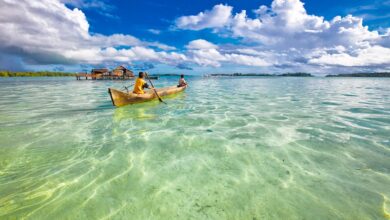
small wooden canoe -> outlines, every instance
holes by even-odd
[[[145,91],[147,93],[143,94],[135,94],[131,92],[125,92],[110,88],[109,87],[108,91],[110,95],[113,105],[118,107],[133,104],[145,102],[157,99],[156,95],[152,89]],[[167,87],[159,89],[156,89],[159,96],[162,97],[178,93],[183,91],[187,88],[186,87],[182,87],[172,86],[171,87]]]

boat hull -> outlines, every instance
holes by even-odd
[[[117,107],[125,106],[126,105],[140,103],[154,100],[159,98],[156,95],[153,90],[149,90],[144,94],[137,94],[130,92],[126,92],[120,91],[109,87],[108,91],[110,95],[113,105]],[[172,86],[173,87],[169,87],[158,89],[156,89],[159,96],[162,97],[178,93],[183,91],[187,88],[186,87],[182,87]]]

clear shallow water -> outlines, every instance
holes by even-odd
[[[0,219],[28,218],[32,219],[246,219],[389,219],[390,208],[390,79],[320,78],[207,78],[194,77],[188,79],[190,86],[185,93],[167,100],[168,106],[157,102],[117,108],[113,108],[107,92],[108,87],[122,88],[123,82],[95,81],[77,81],[71,78],[0,79]],[[167,77],[155,82],[156,86],[176,84],[176,78]]]

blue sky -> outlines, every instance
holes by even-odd
[[[182,72],[193,74],[232,72],[288,72],[303,71],[321,74],[335,72],[388,71],[390,62],[390,0],[359,1],[345,0],[318,1],[282,0],[261,0],[229,1],[201,0],[192,2],[172,0],[165,1],[77,0],[44,0],[35,3],[27,0],[16,2],[1,0],[0,12],[5,16],[0,21],[0,28],[6,32],[0,37],[0,69],[28,70],[84,71],[96,67],[115,67],[115,65],[124,65],[137,70],[145,69],[155,73]],[[381,58],[373,59],[376,55]]]
[[[228,1],[208,0],[192,1],[189,6],[188,1],[170,0],[162,2],[160,1],[127,1],[115,0],[106,2],[110,7],[105,12],[115,17],[105,16],[101,14],[101,9],[95,8],[85,8],[84,10],[91,25],[91,31],[108,35],[118,33],[130,34],[142,39],[151,39],[163,42],[181,48],[191,40],[195,40],[200,38],[216,42],[229,42],[230,39],[220,38],[209,31],[183,31],[180,33],[170,31],[173,21],[177,18],[184,15],[193,15],[205,10],[210,9],[215,5],[222,3],[233,6],[233,12],[239,12],[242,10],[250,11],[257,8],[261,5],[269,5],[273,2],[270,0],[246,0],[242,1],[232,0]],[[351,0],[332,0],[324,1],[312,0],[310,1],[304,1],[306,10],[311,14],[322,16],[329,20],[338,15],[343,16],[350,14],[354,14],[361,17],[369,17],[364,20],[364,24],[369,26],[372,30],[390,27],[390,2],[366,0],[355,1]],[[157,30],[161,33],[157,35],[147,31],[151,29]],[[75,7],[70,4],[69,7]]]
[[[269,5],[273,2],[270,0],[246,0],[242,1],[232,0],[228,1],[210,0],[204,0],[194,1],[189,4],[187,1],[169,0],[162,3],[159,1],[136,1],[132,0],[128,1],[115,0],[113,1],[106,1],[108,5],[113,6],[106,12],[119,17],[115,19],[105,16],[100,13],[101,9],[93,8],[85,8],[84,10],[91,24],[91,31],[107,34],[122,33],[131,34],[140,37],[154,38],[155,36],[147,31],[149,29],[168,30],[174,20],[180,16],[196,14],[207,9],[211,9],[214,5],[221,4],[226,4],[234,7],[234,12],[239,12],[242,10],[250,11],[257,8],[261,5]],[[366,15],[371,15],[370,19],[365,19],[364,23],[372,28],[384,28],[389,27],[390,19],[390,3],[382,0],[378,1],[366,0],[352,1],[354,0],[332,0],[324,1],[312,0],[310,1],[304,1],[306,10],[311,14],[322,16],[329,20],[338,15],[344,16],[351,14],[363,17]],[[190,39],[196,37],[198,33],[191,33],[194,35],[188,34],[181,35],[186,42]],[[75,6],[68,4],[69,8]],[[171,40],[168,37],[166,41]],[[172,39],[171,42],[176,43]],[[204,36],[202,34],[197,36]]]

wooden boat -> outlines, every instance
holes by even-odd
[[[136,94],[131,92],[126,92],[120,91],[109,87],[108,91],[110,95],[113,105],[119,107],[131,104],[133,104],[145,102],[153,100],[158,99],[156,95],[152,89],[145,91],[145,94]],[[156,89],[159,96],[162,97],[178,93],[183,91],[187,88],[186,87],[182,87],[173,86],[169,87],[157,89]]]

